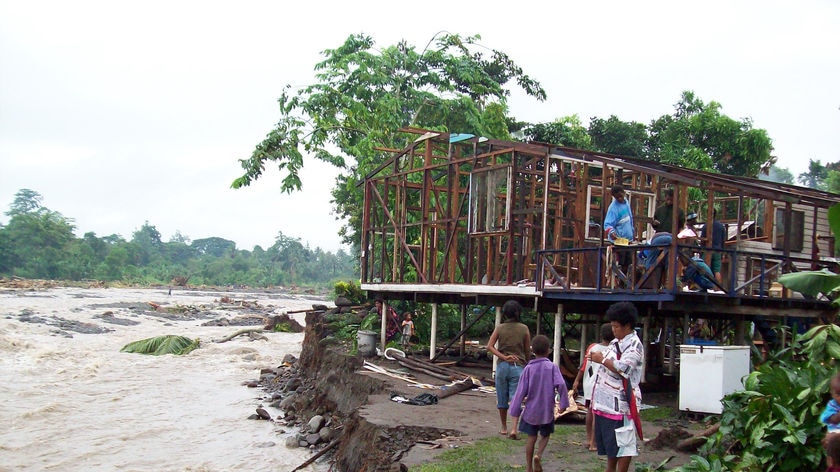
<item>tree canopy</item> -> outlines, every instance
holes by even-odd
[[[538,100],[546,99],[545,91],[503,52],[486,48],[479,44],[480,37],[439,33],[421,51],[404,41],[376,50],[373,38],[362,34],[351,35],[340,47],[323,51],[324,60],[315,65],[316,82],[296,91],[286,85],[279,99],[280,119],[264,140],[257,145],[250,158],[239,160],[245,173],[233,181],[232,187],[239,188],[249,185],[261,176],[266,164],[273,163],[282,173],[281,190],[289,192],[302,188],[299,173],[304,164],[304,153],[342,168],[332,194],[337,216],[348,223],[341,229],[345,242],[356,243],[356,232],[360,227],[363,196],[356,183],[380,163],[385,154],[381,148],[403,149],[410,138],[397,130],[409,126],[452,132],[464,132],[500,139],[509,139],[506,117],[506,105],[511,82]]]

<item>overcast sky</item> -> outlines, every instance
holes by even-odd
[[[409,3],[311,0],[303,2],[263,1],[217,2],[208,1],[122,2],[0,0],[0,211],[5,213],[19,188],[40,192],[46,207],[74,220],[79,236],[91,230],[101,237],[116,233],[127,239],[146,221],[155,226],[167,242],[177,230],[192,239],[216,236],[236,241],[238,249],[270,246],[279,232],[330,252],[339,249],[338,227],[329,202],[335,171],[309,158],[303,173],[303,193],[280,194],[278,172],[268,172],[251,187],[233,191],[229,184],[242,173],[237,159],[246,158],[279,118],[276,101],[286,83],[298,88],[312,82],[314,64],[321,60],[320,51],[338,46],[352,33],[368,33],[382,48],[403,39],[422,49],[438,31],[481,36],[483,45],[505,52],[545,88],[549,99],[541,104],[516,92],[511,99],[511,114],[521,121],[542,122],[577,113],[581,118],[617,116],[624,121],[648,122],[672,111],[683,90],[693,90],[700,99],[722,103],[722,112],[735,119],[751,118],[755,127],[768,130],[781,165],[796,175],[806,170],[809,158],[834,163],[840,155],[840,1],[594,1],[518,3],[431,1]]]

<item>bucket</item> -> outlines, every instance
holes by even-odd
[[[358,330],[357,335],[357,350],[360,356],[372,356],[376,354],[376,343],[377,333],[372,331]]]

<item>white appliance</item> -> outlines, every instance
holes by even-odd
[[[738,390],[743,390],[742,378],[750,373],[750,346],[719,346],[697,345],[680,345],[679,408],[682,411],[717,414],[721,413],[723,409],[721,399],[726,395]]]

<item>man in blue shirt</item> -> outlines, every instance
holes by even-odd
[[[611,188],[613,200],[609,206],[604,221],[604,229],[606,238],[612,241],[619,237],[632,241],[635,239],[634,234],[634,225],[632,212],[628,201],[627,201],[625,191],[621,185],[616,185]],[[632,260],[632,252],[625,250],[616,252],[616,256],[619,264],[625,273]]]

